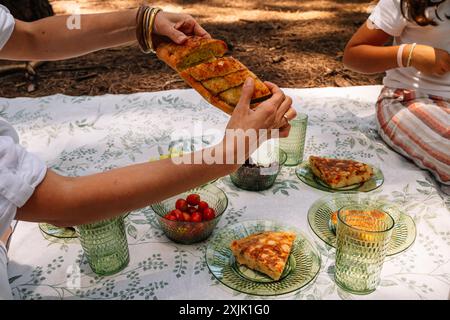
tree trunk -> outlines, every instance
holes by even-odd
[[[48,0],[0,0],[0,4],[4,5],[10,10],[12,15],[17,19],[29,22],[41,19],[50,16],[54,14],[52,7]]]

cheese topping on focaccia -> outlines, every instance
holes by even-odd
[[[310,156],[309,160],[312,171],[317,177],[330,186],[335,188],[339,188],[364,182],[370,180],[373,174],[373,170],[371,166],[357,161],[344,159],[324,158],[322,157]]]
[[[242,264],[251,269],[253,269],[263,273],[275,280],[279,280],[284,270],[287,261],[291,252],[296,235],[292,232],[264,232],[260,233],[254,234],[242,239],[234,240],[231,244],[231,249],[238,263]]]
[[[363,230],[368,231],[374,231],[378,230],[378,221],[381,219],[385,219],[386,215],[385,213],[376,209],[364,211],[356,210],[349,210],[344,214],[346,214],[345,223],[350,226]],[[330,219],[332,225],[335,229],[337,225],[338,221],[338,212],[336,211],[331,214]]]

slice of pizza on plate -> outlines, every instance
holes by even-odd
[[[374,174],[373,169],[370,165],[360,162],[354,160],[329,158],[313,156],[310,156],[309,163],[313,174],[326,184],[335,189],[349,186],[363,183],[371,179]]]
[[[230,248],[238,263],[246,266],[251,269],[258,271],[265,274],[274,280],[279,280],[284,270],[293,246],[296,236],[295,232],[271,231],[257,233],[249,236],[232,242]]]

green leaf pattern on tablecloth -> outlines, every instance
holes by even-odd
[[[228,116],[210,106],[190,90],[159,93],[95,97],[71,97],[59,95],[35,99],[0,99],[0,115],[12,123],[20,134],[22,145],[43,158],[51,168],[64,175],[77,176],[99,172],[159,157],[175,149],[193,150],[213,144],[221,137],[208,135],[171,141],[174,130],[192,129],[192,123],[201,122],[205,128],[225,129]],[[35,224],[20,224],[15,237],[20,246],[13,241],[11,248],[10,279],[14,297],[18,299],[65,298],[97,299],[155,299],[188,298],[212,299],[218,298],[255,299],[222,286],[210,273],[204,259],[207,241],[189,246],[175,244],[165,237],[151,209],[146,208],[129,213],[125,220],[130,250],[130,265],[115,276],[103,277],[92,274],[77,239],[46,239]],[[372,163],[382,168],[386,178],[385,185],[371,194],[394,202],[415,219],[418,232],[415,245],[400,255],[388,258],[379,289],[369,297],[384,298],[447,299],[450,286],[450,200],[438,191],[438,187],[429,175],[393,152],[381,141],[376,131],[373,103],[365,100],[336,97],[312,99],[302,96],[299,100],[300,109],[309,115],[305,158],[312,154],[353,158]],[[229,195],[229,206],[217,228],[222,228],[240,221],[255,218],[277,219],[280,213],[286,213],[283,223],[291,223],[307,232],[306,212],[310,204],[326,193],[310,189],[295,177],[294,168],[284,167],[272,189],[255,193],[239,190],[227,176],[215,183]],[[339,289],[334,282],[334,249],[324,244],[308,232],[322,256],[321,271],[315,281],[305,288],[281,299],[353,299],[360,298]],[[79,268],[80,287],[72,288],[67,285],[69,268]],[[389,167],[393,162],[408,174],[400,179],[396,170]],[[291,94],[295,97],[298,91],[292,90]],[[29,259],[28,254],[33,254],[34,259]]]

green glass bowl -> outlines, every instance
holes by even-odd
[[[282,167],[285,163],[287,159],[287,155],[286,152],[279,148],[279,157],[278,161],[273,162],[270,167],[258,167],[256,166],[252,167],[244,165],[242,166],[236,171],[230,175],[231,180],[233,184],[242,189],[250,191],[261,191],[266,190],[272,187]]]
[[[167,237],[175,242],[185,244],[193,244],[207,239],[212,233],[217,224],[228,207],[228,198],[224,192],[224,191],[212,184],[208,184],[188,191],[150,206],[155,213],[161,228]],[[210,221],[195,222],[173,221],[165,218],[164,216],[172,210],[175,209],[176,200],[181,198],[185,199],[191,193],[199,194],[202,201],[206,201],[210,207],[214,209],[216,213],[216,217]]]

